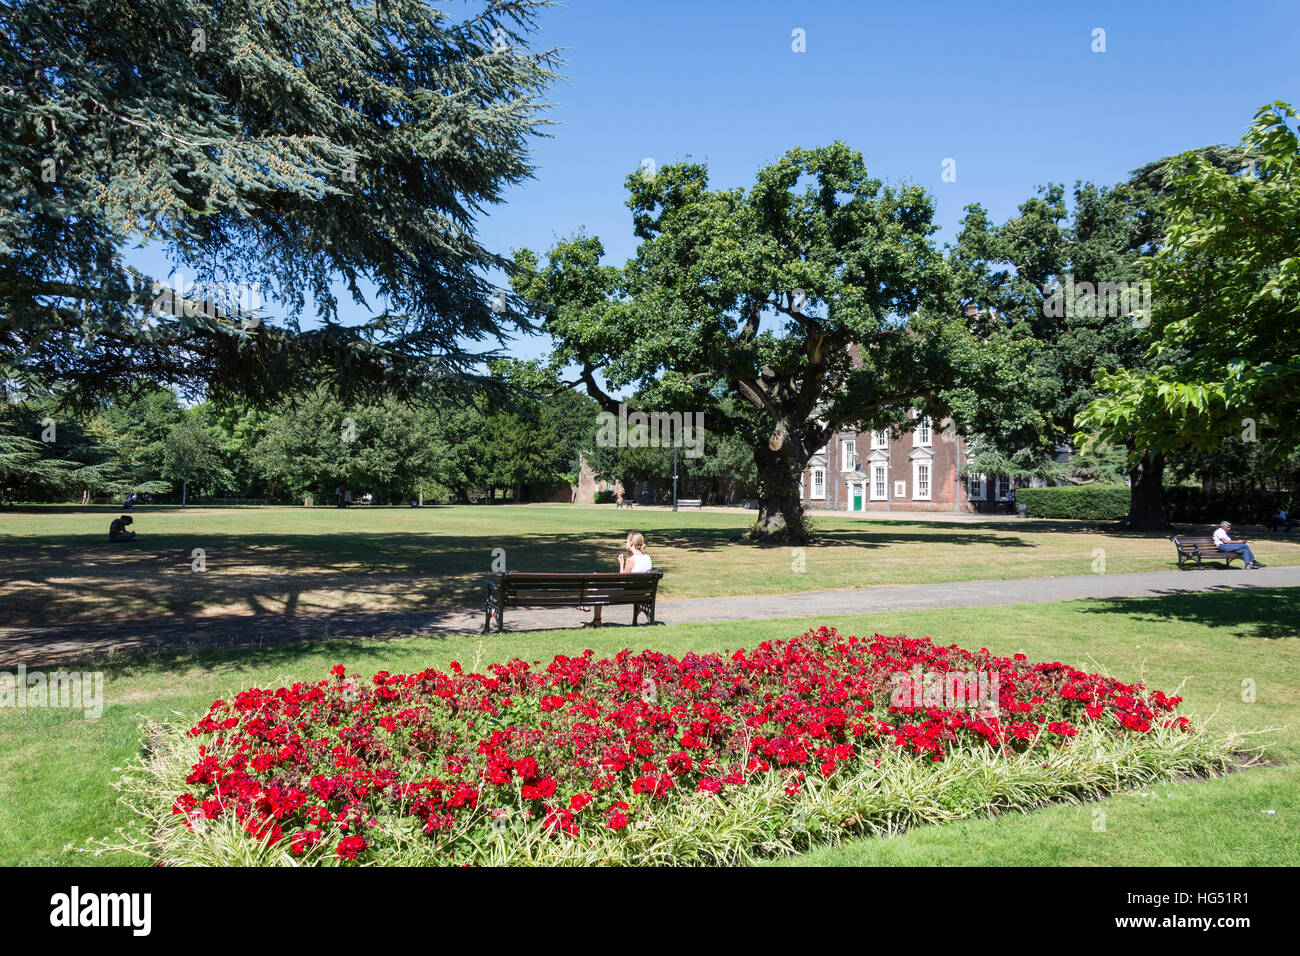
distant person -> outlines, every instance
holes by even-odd
[[[127,495],[124,501],[124,510],[129,510],[136,504],[137,496],[134,492]]]
[[[618,563],[619,573],[628,574],[650,572],[653,568],[652,559],[645,549],[645,540],[643,535],[637,531],[628,534],[625,543],[625,548],[618,554]],[[598,627],[602,625],[602,606],[595,606],[593,619],[591,624]]]
[[[1244,569],[1256,569],[1266,567],[1257,561],[1248,545],[1241,539],[1234,540],[1230,535],[1231,523],[1223,520],[1212,536],[1219,551],[1239,554],[1245,563]]]
[[[353,496],[350,489],[345,488],[343,495],[343,505],[345,508],[351,506],[353,503]]]
[[[124,514],[110,522],[109,541],[114,543],[135,541],[138,537],[134,531],[129,530],[129,526],[133,523],[133,517]]]
[[[1269,521],[1269,531],[1276,531],[1280,525],[1284,531],[1289,532],[1296,522],[1290,518],[1285,508],[1279,507]]]
[[[336,487],[335,495],[336,499],[336,507],[343,508],[343,489],[341,485]]]
[[[369,491],[363,494],[361,500],[361,504],[368,505],[372,504],[373,500],[372,494]]]

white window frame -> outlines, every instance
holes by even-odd
[[[933,429],[931,419],[927,416],[922,418],[920,423],[917,427],[915,434],[916,439],[914,444],[918,447],[931,447],[933,443]]]
[[[826,468],[818,466],[811,469],[810,484],[810,499],[815,500],[826,500]],[[819,495],[817,488],[819,478],[821,483],[821,490]]]
[[[856,455],[856,439],[843,439],[841,442],[841,470],[845,472],[851,472],[854,470],[853,459]]]
[[[1012,479],[1008,476],[997,476],[995,483],[995,500],[1000,501],[1004,500],[1005,496],[1013,487]]]
[[[871,463],[870,501],[888,501],[888,471],[886,463],[882,461]],[[879,483],[880,490],[877,494],[877,479]]]
[[[918,459],[913,461],[913,501],[932,501],[932,477],[933,473],[932,464],[929,459]],[[921,470],[924,469],[924,478]]]
[[[870,439],[871,450],[888,450],[888,435],[887,431],[878,431],[872,430]]]
[[[969,499],[972,501],[985,501],[987,494],[987,476],[983,473],[973,473],[968,476],[968,487]],[[978,488],[978,494],[975,492]]]

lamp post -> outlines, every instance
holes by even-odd
[[[676,512],[678,509],[678,497],[677,492],[678,488],[677,445],[675,442],[673,448],[673,496],[672,511]]]

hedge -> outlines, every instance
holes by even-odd
[[[1126,485],[1083,485],[1039,488],[1016,488],[1016,503],[1025,505],[1029,517],[1050,518],[1054,519],[1115,520],[1122,519],[1128,514],[1130,499],[1130,488]]]

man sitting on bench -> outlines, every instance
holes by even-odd
[[[128,530],[127,526],[133,523],[131,515],[123,515],[111,521],[109,532],[109,541],[114,543],[121,542],[130,542],[136,540],[137,536],[134,531]]]
[[[1227,521],[1222,521],[1219,528],[1214,532],[1213,539],[1219,551],[1239,554],[1244,562],[1244,569],[1255,569],[1265,567],[1257,561],[1248,545],[1243,541],[1232,539],[1230,533],[1231,523]]]

